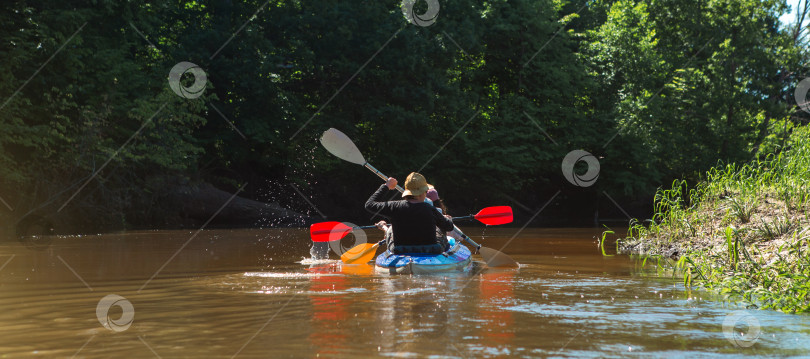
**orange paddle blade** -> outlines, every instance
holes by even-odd
[[[341,222],[332,221],[330,222],[322,222],[311,225],[310,230],[311,238],[313,242],[326,242],[340,240],[353,230],[351,229],[353,228]]]
[[[354,247],[349,250],[341,255],[341,261],[348,264],[362,264],[366,263],[372,259],[376,253],[376,249],[380,243],[365,243]]]
[[[474,218],[485,224],[490,225],[497,225],[511,223],[513,220],[513,214],[511,206],[494,206],[492,207],[488,207],[483,209],[476,214]]]

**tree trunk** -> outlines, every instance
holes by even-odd
[[[263,225],[268,223],[276,225],[305,225],[308,221],[309,217],[282,207],[277,203],[268,203],[256,201],[237,196],[232,199],[233,193],[224,191],[206,183],[194,186],[178,187],[174,192],[172,200],[180,206],[183,216],[195,220],[204,222],[213,217],[211,222],[219,225],[245,227],[254,227]]]

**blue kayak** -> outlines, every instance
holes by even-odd
[[[470,269],[472,265],[471,256],[471,251],[465,246],[458,243],[454,243],[450,250],[442,254],[394,254],[387,250],[376,258],[375,265],[377,272],[393,274],[427,274],[445,272],[464,272]]]

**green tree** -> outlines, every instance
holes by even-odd
[[[56,212],[86,180],[93,178],[68,204],[67,211],[79,214],[81,219],[96,224],[121,220],[120,214],[136,198],[143,198],[146,182],[155,176],[175,175],[191,168],[201,150],[193,143],[192,130],[205,120],[194,114],[200,107],[201,101],[188,101],[175,95],[166,86],[168,68],[129,23],[139,23],[138,19],[155,16],[148,6],[103,0],[94,6],[53,1],[33,3],[18,2],[3,8],[4,33],[1,52],[13,55],[1,57],[0,66],[9,76],[2,83],[3,99],[10,98],[1,113],[0,159],[3,163],[2,184],[19,217],[33,211]],[[25,78],[32,75],[27,84]]]
[[[621,134],[609,145],[607,157],[618,162],[615,167],[624,169],[616,178],[637,178],[642,180],[625,183],[625,192],[631,193],[652,184],[665,182],[674,177],[693,176],[715,164],[717,160],[730,161],[747,161],[756,150],[771,119],[784,117],[788,111],[784,101],[778,100],[784,83],[775,78],[782,68],[795,66],[795,51],[787,42],[779,27],[778,17],[785,9],[782,1],[718,1],[700,2],[670,0],[666,1],[612,1],[605,23],[590,32],[588,48],[590,66],[603,92],[597,97],[609,99],[612,106],[599,109],[614,119]]]

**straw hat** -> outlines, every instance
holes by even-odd
[[[403,197],[410,195],[414,196],[418,196],[428,191],[429,187],[424,176],[416,172],[412,172],[406,179],[404,186],[405,190],[402,195]]]

